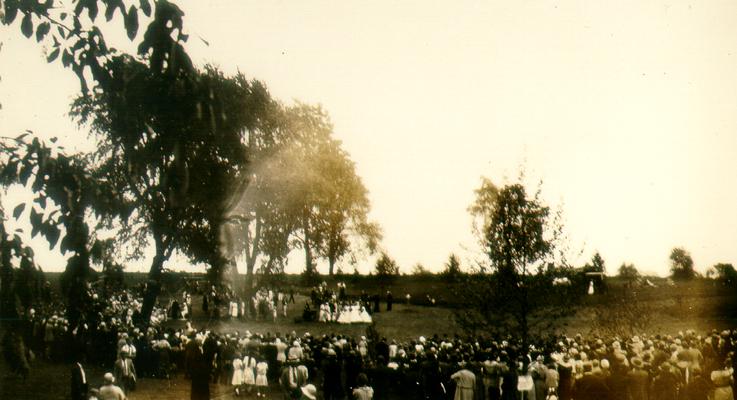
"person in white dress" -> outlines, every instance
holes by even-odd
[[[232,361],[233,371],[233,375],[231,381],[231,385],[235,386],[235,392],[237,396],[240,395],[240,387],[244,382],[244,375],[243,362],[240,357],[240,354],[236,354],[235,358]]]
[[[268,386],[267,373],[268,369],[268,365],[265,361],[261,361],[256,364],[256,377],[255,381],[256,387],[256,394],[257,398],[263,397],[264,398],[268,398],[266,393]]]
[[[274,345],[276,349],[276,361],[281,364],[281,363],[285,363],[287,361],[286,350],[288,349],[288,345],[281,340],[280,338],[276,338],[275,340],[275,344]]]
[[[360,312],[359,305],[357,304],[353,304],[355,305],[350,306],[350,319],[351,323],[358,323],[362,322]]]
[[[372,318],[364,306],[361,306],[360,317],[360,322],[365,323],[372,323]]]
[[[234,319],[238,317],[238,303],[235,301],[230,301],[229,304],[229,316]]]
[[[319,318],[318,317],[319,322],[321,322],[325,323],[330,321],[330,317],[329,306],[327,303],[324,303],[320,305]]]
[[[351,323],[349,306],[345,305],[346,306],[343,306],[341,311],[338,316],[337,321],[340,324],[349,324]]]
[[[247,355],[243,358],[243,383],[246,387],[247,390],[250,394],[252,388],[255,384],[255,374],[256,360],[253,356]]]

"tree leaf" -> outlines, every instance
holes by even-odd
[[[7,0],[4,5],[4,11],[5,15],[4,20],[4,24],[9,25],[14,21],[17,15],[18,7],[17,0]]]
[[[36,236],[41,228],[42,224],[42,218],[41,214],[37,213],[35,209],[31,208],[30,215],[30,222],[32,226],[32,229],[31,236],[34,237]]]
[[[37,198],[33,200],[43,209],[47,208],[46,207],[46,196],[42,196],[44,195],[37,197]]]
[[[49,248],[52,249],[55,247],[59,239],[60,235],[60,231],[58,227],[54,225],[49,225],[46,233],[46,237],[49,243]]]
[[[114,15],[117,5],[116,3],[112,1],[108,1],[106,6],[105,15],[106,21],[111,21]]]
[[[136,7],[131,5],[125,17],[125,26],[126,32],[130,40],[132,40],[136,37],[137,31],[139,27],[138,22],[138,13]]]
[[[89,2],[87,6],[88,10],[88,15],[90,19],[90,20],[94,22],[97,16],[99,11],[98,9],[97,0],[93,0]]]
[[[24,210],[26,205],[25,203],[22,203],[20,204],[14,208],[13,213],[13,217],[16,219],[18,219]]]
[[[47,57],[47,62],[50,63],[54,61],[58,56],[60,52],[60,48],[58,47],[57,46]]]
[[[39,24],[36,30],[36,38],[37,42],[40,42],[46,36],[50,29],[50,23],[48,22],[41,22],[43,23]]]
[[[140,0],[140,8],[143,13],[148,17],[150,17],[152,9],[149,0]]]
[[[24,17],[21,24],[21,30],[24,36],[28,38],[30,38],[33,33],[33,25],[31,15],[30,13],[24,15]]]
[[[71,64],[73,60],[73,56],[65,49],[62,54],[62,64],[66,67],[67,67]]]
[[[75,5],[74,14],[77,16],[81,15],[82,12],[86,6],[87,1],[83,0],[78,0],[76,7]]]

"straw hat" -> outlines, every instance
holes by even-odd
[[[302,394],[308,398],[308,399],[315,400],[317,395],[317,391],[316,387],[312,384],[308,384],[304,386],[301,389]]]

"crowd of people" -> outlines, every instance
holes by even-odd
[[[326,335],[237,332],[220,333],[188,327],[176,333],[175,346],[183,355],[181,368],[192,381],[192,399],[209,399],[209,384],[218,382],[232,387],[234,395],[252,398],[280,396],[292,399],[315,399],[318,394],[324,399],[376,399],[399,398],[407,399],[546,400],[608,400],[732,400],[734,391],[734,350],[737,343],[737,331],[708,332],[702,335],[687,331],[672,335],[642,335],[629,337],[567,336],[550,337],[524,346],[519,338],[463,337],[436,336],[403,342],[378,337]],[[117,364],[112,374],[124,393],[133,389],[121,372],[123,368]],[[122,340],[117,346],[122,358],[128,359],[131,353]],[[138,365],[134,358],[131,367]]]
[[[290,303],[295,303],[294,293],[293,289],[285,290],[263,287],[258,289],[251,295],[239,295],[228,285],[213,285],[201,291],[203,298],[202,307],[205,314],[214,319],[225,318],[248,320],[270,320],[276,322],[278,318],[287,318],[287,308]]]
[[[406,341],[382,339],[370,325],[365,336],[353,337],[336,334],[318,335],[274,332],[212,331],[203,326],[164,323],[167,318],[181,317],[170,300],[168,307],[155,307],[151,321],[145,328],[136,323],[143,299],[129,290],[103,295],[90,288],[89,295],[92,312],[72,329],[62,309],[46,308],[29,312],[24,329],[6,338],[13,345],[27,344],[29,348],[11,352],[16,356],[6,358],[16,372],[28,374],[29,357],[72,362],[72,396],[74,400],[103,399],[122,399],[136,389],[139,379],[168,379],[177,376],[191,380],[191,399],[209,399],[211,383],[229,386],[234,396],[253,398],[280,397],[294,399],[389,399],[560,400],[729,400],[734,398],[736,330],[714,331],[699,334],[690,330],[671,335],[640,335],[628,337],[576,336],[550,336],[524,344],[522,338],[511,335],[503,337],[469,337],[437,335]],[[87,366],[100,366],[106,371],[102,388],[89,388]],[[182,293],[182,309],[191,308],[191,295]],[[279,299],[279,295],[264,289],[260,295],[267,299]]]
[[[360,296],[348,296],[345,282],[338,282],[336,286],[336,290],[330,290],[326,282],[322,282],[319,286],[313,287],[310,297],[312,306],[318,311],[312,312],[309,302],[303,316],[304,320],[316,320],[323,323],[327,323],[332,322],[342,324],[364,323],[369,324],[373,322],[372,314],[380,311],[381,296],[377,294],[370,296],[364,292],[361,292]],[[391,311],[393,304],[393,296],[391,292],[387,290],[386,297],[386,311]]]

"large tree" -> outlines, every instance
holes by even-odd
[[[183,32],[183,12],[170,1],[76,0],[60,5],[12,0],[6,2],[4,23],[8,25],[19,19],[21,32],[28,37],[32,35],[49,46],[48,61],[59,60],[79,77],[82,93],[71,111],[82,122],[89,122],[98,144],[92,167],[105,173],[108,180],[134,204],[134,210],[124,224],[125,240],[137,240],[140,249],[150,239],[155,252],[149,274],[149,283],[142,314],[145,323],[156,299],[164,263],[175,250],[180,250],[194,260],[207,262],[216,275],[230,263],[222,249],[222,229],[229,221],[232,194],[229,188],[247,185],[247,135],[262,121],[257,115],[269,97],[262,85],[245,80],[241,75],[228,79],[211,67],[202,72],[194,67],[183,46],[189,36]],[[126,55],[108,46],[96,21],[102,10],[108,22],[120,14],[126,34],[138,47],[136,55]],[[139,35],[139,17],[149,23],[143,35]]]
[[[379,226],[367,220],[370,205],[366,188],[356,173],[354,164],[339,142],[333,138],[333,127],[326,113],[319,107],[298,103],[272,112],[280,116],[271,126],[270,134],[258,136],[259,151],[254,154],[251,184],[240,199],[236,214],[248,223],[241,227],[242,246],[246,256],[247,274],[251,275],[258,258],[262,258],[262,271],[267,272],[283,269],[289,253],[299,247],[305,254],[305,269],[309,274],[316,273],[316,263],[319,258],[327,259],[331,275],[338,261],[348,253],[356,254],[362,249],[375,250],[381,237]]]
[[[13,139],[6,138],[0,143],[3,153],[0,163],[0,183],[4,187],[19,185],[31,191],[31,202],[18,204],[14,209],[13,216],[17,218],[27,215],[32,237],[39,234],[45,237],[52,249],[58,245],[62,253],[72,252],[62,277],[62,287],[67,299],[67,313],[72,330],[80,320],[84,306],[85,286],[90,270],[90,249],[96,241],[94,233],[90,231],[88,220],[94,220],[99,227],[109,227],[117,217],[127,215],[129,209],[126,202],[90,164],[85,157],[78,155],[68,156],[56,145],[50,146],[27,133]]]
[[[459,284],[458,297],[462,305],[456,314],[457,320],[467,330],[500,333],[518,332],[526,343],[529,339],[531,332],[541,333],[543,329],[551,328],[556,319],[567,310],[578,296],[580,284],[569,266],[554,266],[554,252],[561,228],[541,198],[539,189],[534,196],[529,196],[522,183],[512,183],[499,188],[484,177],[481,187],[476,192],[476,200],[469,209],[475,220],[474,228],[489,259],[489,266],[469,275]],[[554,277],[565,276],[574,281],[574,285],[553,286]]]

